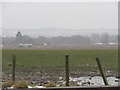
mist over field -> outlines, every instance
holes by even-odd
[[[100,35],[104,33],[107,33],[111,35],[116,35],[118,34],[118,30],[117,28],[115,29],[105,29],[101,28],[97,29],[72,29],[58,28],[53,27],[49,28],[45,27],[47,28],[38,28],[40,29],[30,28],[27,29],[23,28],[18,28],[14,29],[16,28],[7,29],[3,28],[2,31],[3,29],[2,34],[2,36],[13,37],[15,37],[16,34],[19,30],[22,34],[23,32],[23,35],[27,35],[31,37],[36,38],[40,36],[49,37],[65,36],[67,36],[80,35],[87,36],[91,36],[93,33],[100,34]]]
[[[5,36],[1,37],[2,39],[2,47],[6,48],[10,47],[9,48],[11,47],[12,49],[13,47],[20,48],[29,47],[27,48],[32,48],[44,46],[45,49],[49,47],[49,46],[52,46],[53,49],[57,46],[56,49],[60,49],[60,47],[64,47],[64,49],[70,47],[73,49],[75,48],[73,47],[78,47],[79,45],[100,45],[98,46],[104,45],[108,46],[109,45],[117,46],[118,44],[118,35],[113,35],[106,33],[99,34],[95,33],[93,33],[90,35],[79,35],[63,36],[54,36],[52,37],[40,36],[36,38],[31,37],[27,35],[22,34],[21,32],[17,32],[14,36],[14,37]],[[51,45],[55,45],[56,46],[53,46]],[[88,46],[85,48],[90,47]],[[61,45],[63,46],[60,46]],[[75,46],[76,45],[78,46]]]

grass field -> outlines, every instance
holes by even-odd
[[[3,71],[7,71],[11,70],[11,68],[12,54],[15,54],[17,58],[16,60],[17,66],[17,70],[33,70],[31,71],[44,69],[47,70],[63,70],[65,65],[65,56],[63,55],[68,54],[69,56],[69,60],[70,70],[74,70],[91,71],[89,70],[93,71],[97,69],[98,69],[96,65],[97,65],[95,58],[98,57],[100,57],[102,65],[103,65],[104,69],[109,70],[117,71],[118,67],[118,51],[116,50],[3,50],[3,67]]]

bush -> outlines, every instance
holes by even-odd
[[[22,82],[18,82],[17,85],[16,83],[14,87],[17,88],[28,88],[28,83],[25,81],[20,81]]]
[[[14,84],[13,81],[8,81],[6,82],[5,82],[2,84],[2,88],[5,88],[10,87]]]
[[[49,82],[49,83],[44,86],[46,87],[56,87],[56,84],[53,82]]]

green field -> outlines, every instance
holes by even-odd
[[[3,66],[3,72],[7,71],[6,72],[11,70],[12,53],[13,54],[15,54],[17,58],[16,59],[17,66],[17,70],[23,71],[22,70],[26,71],[33,70],[31,71],[37,70],[35,71],[43,69],[48,70],[63,70],[65,65],[65,56],[63,55],[68,54],[69,56],[69,63],[71,72],[73,70],[89,71],[93,71],[98,69],[97,64],[95,59],[96,57],[100,57],[101,61],[102,64],[104,69],[107,70],[117,71],[118,67],[118,51],[116,50],[3,50],[3,60],[2,64]]]

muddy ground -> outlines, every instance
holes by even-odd
[[[42,86],[50,82],[55,82],[57,84],[62,85],[60,86],[65,85],[61,82],[58,81],[62,81],[60,80],[65,81],[65,72],[63,71],[48,71],[42,70],[38,72],[32,72],[34,71],[28,72],[27,71],[25,72],[20,71],[22,72],[16,72],[16,81],[26,81],[30,83],[28,84],[41,85],[42,85]],[[89,76],[92,77],[96,76],[100,76],[100,75],[99,71],[71,71],[69,75],[70,75],[70,77],[78,78],[79,77],[85,77]],[[12,75],[9,71],[9,73],[7,72],[3,74],[3,81],[5,81],[12,80]],[[107,77],[112,77],[110,76],[117,77],[118,77],[118,73],[117,72],[107,71],[106,73]]]

